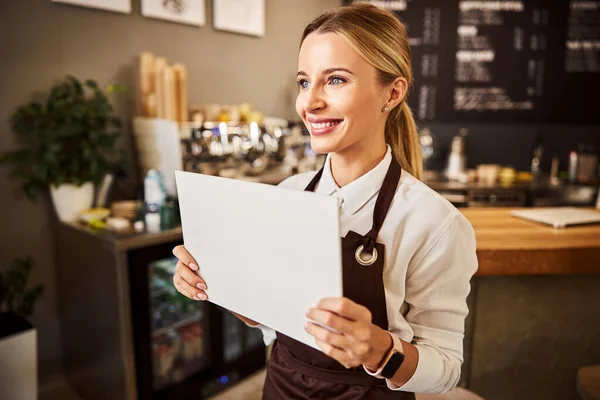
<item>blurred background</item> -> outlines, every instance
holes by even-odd
[[[176,293],[170,282],[175,262],[169,251],[182,241],[173,171],[182,170],[274,185],[292,174],[319,169],[325,158],[311,151],[308,133],[295,112],[297,55],[300,37],[305,25],[322,12],[350,3],[338,0],[19,0],[0,3],[0,242],[0,399],[182,398],[259,398],[267,354],[260,331],[251,329],[215,305],[190,302]],[[459,391],[446,398],[527,399],[600,399],[600,224],[599,168],[600,136],[600,2],[567,0],[473,1],[451,0],[371,1],[396,13],[408,28],[415,81],[408,100],[418,124],[426,183],[462,210],[476,229],[480,269],[472,284],[465,338],[465,361]],[[528,211],[518,218],[514,210]]]

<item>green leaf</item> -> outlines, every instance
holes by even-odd
[[[89,79],[85,81],[85,85],[90,88],[96,91],[96,90],[100,90],[99,89],[98,85],[95,80],[93,80]]]
[[[106,134],[108,135],[102,135],[98,137],[97,145],[102,148],[106,148],[108,149],[114,147],[117,137],[117,135],[110,135]]]
[[[65,181],[64,176],[59,174],[59,176],[58,174],[54,180],[54,185],[57,187],[61,185],[66,182]]]
[[[42,163],[37,163],[34,167],[35,172],[37,176],[37,179],[41,181],[46,181],[48,177],[48,170],[47,165],[46,165]]]
[[[13,157],[14,161],[19,162],[28,162],[32,156],[32,152],[30,150],[26,149],[19,149],[13,153]]]
[[[43,108],[41,104],[37,102],[31,102],[29,106],[30,107],[30,111],[35,115],[38,115],[43,112]]]
[[[71,123],[65,123],[64,125],[60,126],[56,132],[56,134],[61,136],[65,138],[81,135],[84,130],[83,126],[79,123],[75,122]]]
[[[93,177],[97,176],[97,175],[99,171],[99,167],[98,163],[95,159],[91,159],[90,162],[89,171],[91,176]]]
[[[32,260],[28,258],[29,259],[15,259],[11,264],[7,272],[7,281],[9,282],[6,296],[6,300],[8,311],[19,312],[18,305],[23,295],[26,284],[29,276],[29,272],[32,266]]]
[[[73,105],[71,112],[74,118],[79,119],[83,118],[85,115],[87,110],[85,106],[85,104],[78,103]]]
[[[24,316],[31,316],[33,313],[35,303],[38,299],[42,297],[45,288],[41,285],[37,285],[34,289],[24,294],[21,311],[20,314]]]
[[[23,316],[30,316],[33,311],[34,303],[43,295],[44,289],[44,285],[36,285],[32,290],[25,290],[34,264],[33,259],[28,257],[23,259],[19,258],[15,259],[10,265],[5,274],[0,273],[0,311],[11,311]]]
[[[75,92],[78,96],[82,96],[84,95],[83,88],[81,84],[76,78],[71,75],[69,75],[68,74],[67,79],[71,84],[75,91]]]

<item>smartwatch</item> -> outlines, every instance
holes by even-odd
[[[379,367],[376,372],[371,371],[365,367],[364,368],[369,375],[375,376],[380,378],[391,379],[396,373],[404,361],[405,357],[402,350],[403,350],[402,343],[398,337],[392,333],[388,332],[392,338],[393,344],[391,350],[387,353]]]

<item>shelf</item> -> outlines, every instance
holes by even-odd
[[[204,314],[200,313],[187,318],[186,318],[168,326],[158,329],[153,331],[151,335],[153,338],[159,336],[168,332],[172,330],[175,330],[191,323],[202,319],[203,315]]]

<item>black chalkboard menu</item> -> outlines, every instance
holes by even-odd
[[[372,0],[375,5],[392,10],[400,18],[407,28],[413,58],[414,86],[409,98],[409,103],[419,121],[503,123],[600,123],[600,1],[548,0],[497,1],[493,0],[468,1],[463,0]]]

